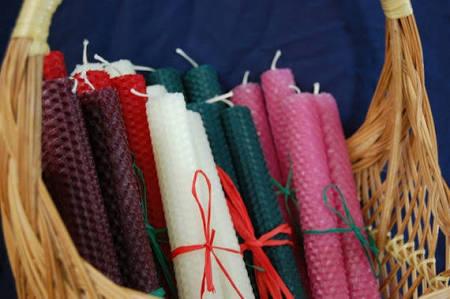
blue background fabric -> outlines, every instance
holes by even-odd
[[[229,89],[240,83],[245,70],[251,70],[250,81],[258,80],[260,73],[268,68],[276,50],[281,49],[283,53],[278,66],[293,68],[299,88],[312,91],[312,84],[318,80],[321,84],[321,89],[333,93],[338,101],[346,133],[350,135],[358,128],[364,118],[382,66],[384,54],[384,17],[378,1],[368,0],[215,0],[127,0],[65,0],[54,17],[49,40],[52,49],[62,50],[66,56],[66,61],[70,70],[81,61],[83,37],[91,41],[89,49],[91,60],[95,52],[110,60],[129,58],[136,64],[156,67],[172,66],[184,70],[190,69],[190,65],[173,51],[179,46],[200,63],[211,64],[218,70],[224,88]],[[450,0],[412,0],[423,43],[426,71],[426,81],[437,130],[441,167],[446,180],[450,180],[450,133],[449,129],[450,105]],[[0,50],[2,56],[21,2],[17,0],[3,2],[0,14]],[[0,298],[14,298],[13,281],[10,274],[2,240],[0,244]]]

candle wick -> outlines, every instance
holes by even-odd
[[[297,93],[301,93],[301,90],[298,86],[294,85],[291,85],[287,86],[291,89],[292,89]]]
[[[133,65],[134,70],[141,71],[146,71],[153,72],[156,70],[153,68],[145,66]]]
[[[76,78],[70,77],[68,78],[74,81],[74,83],[71,91],[74,95],[76,93],[78,86],[78,80],[74,79]]]
[[[132,88],[131,90],[130,88],[130,92],[135,95],[141,97],[148,98],[148,94],[147,93],[143,93],[136,90],[137,89]]]
[[[83,70],[81,73],[81,77],[88,86],[93,90],[95,90],[95,88],[93,84],[89,81],[86,70]]]
[[[189,56],[180,48],[177,48],[176,51],[176,53],[182,57],[186,60],[193,66],[196,68],[199,66],[198,63]]]
[[[272,70],[276,69],[276,65],[279,59],[280,58],[282,53],[281,50],[277,50],[272,61],[271,68]]]
[[[243,77],[242,84],[248,84],[248,80],[250,72],[249,70],[246,70]]]
[[[94,56],[94,59],[102,63],[107,65],[112,64],[107,60],[105,59],[101,56],[96,53]]]
[[[233,96],[233,92],[231,91],[225,94],[219,95],[207,100],[206,103],[212,104],[218,102],[222,102],[226,104],[231,107],[234,107],[234,103],[227,99]]]
[[[313,94],[317,95],[318,93],[319,95],[320,89],[320,84],[319,82],[315,82],[313,85]]]
[[[83,42],[83,51],[82,60],[83,64],[88,64],[87,52],[87,48],[89,44],[89,41],[86,39],[84,39]]]

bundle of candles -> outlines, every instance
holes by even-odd
[[[97,63],[88,63],[86,41],[82,60],[69,77],[62,52],[52,51],[44,62],[42,160],[44,180],[81,256],[117,284],[157,296],[171,298],[380,298],[376,275],[377,267],[372,261],[374,249],[364,226],[336,101],[330,93],[320,93],[316,84],[313,93],[302,92],[296,87],[292,70],[276,68],[281,52],[277,52],[270,68],[261,75],[261,84],[248,82],[248,71],[244,76],[243,82],[228,93],[224,93],[216,71],[209,65],[199,65],[181,50],[176,50],[194,66],[184,74],[173,68],[154,69],[136,66],[127,60],[109,62],[96,55]],[[149,72],[145,78],[141,71]]]

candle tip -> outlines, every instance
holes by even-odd
[[[276,69],[276,65],[278,61],[282,54],[281,50],[279,48],[276,52],[272,61],[271,68],[272,70]]]
[[[249,70],[246,70],[244,74],[242,84],[247,84],[248,82],[248,80],[250,72]]]
[[[187,55],[185,51],[184,51],[180,48],[176,48],[175,52],[186,60],[193,66],[196,68],[199,66],[198,63],[189,56]]]
[[[313,94],[317,95],[318,93],[319,95],[320,89],[320,84],[319,82],[315,82],[313,85]]]
[[[155,69],[150,67],[137,65],[133,65],[134,70],[139,71],[145,71],[154,72],[155,70]]]
[[[74,95],[76,93],[78,86],[78,80],[74,79],[76,78],[70,77],[68,78],[74,81],[74,83],[71,91]]]

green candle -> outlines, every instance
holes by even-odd
[[[192,103],[187,105],[187,109],[201,113],[200,114],[205,128],[215,161],[221,168],[225,170],[236,185],[237,181],[230,154],[230,151],[226,140],[221,121],[221,112],[228,109],[226,104],[217,102],[212,104],[206,103]]]
[[[186,91],[187,97],[190,102],[203,102],[209,99],[219,95],[223,93],[223,92],[218,79],[218,75],[214,68],[209,65],[200,65],[189,70],[184,76],[183,81]]]
[[[148,85],[153,85],[157,84],[162,85],[167,89],[167,91],[171,93],[178,92],[184,93],[184,89],[183,86],[181,73],[175,68],[168,67],[164,68],[157,69],[153,72],[149,72],[146,79]]]
[[[254,227],[257,238],[266,233],[283,224],[282,216],[273,187],[271,179],[258,138],[257,132],[250,111],[247,107],[237,106],[224,110],[221,114],[226,137],[231,153],[233,163],[240,188],[241,194],[244,200]],[[273,265],[295,298],[306,298],[305,293],[300,281],[300,275],[296,266],[294,253],[291,246],[283,245],[284,246],[268,247],[264,248]],[[286,239],[287,235],[277,235],[276,239]]]

